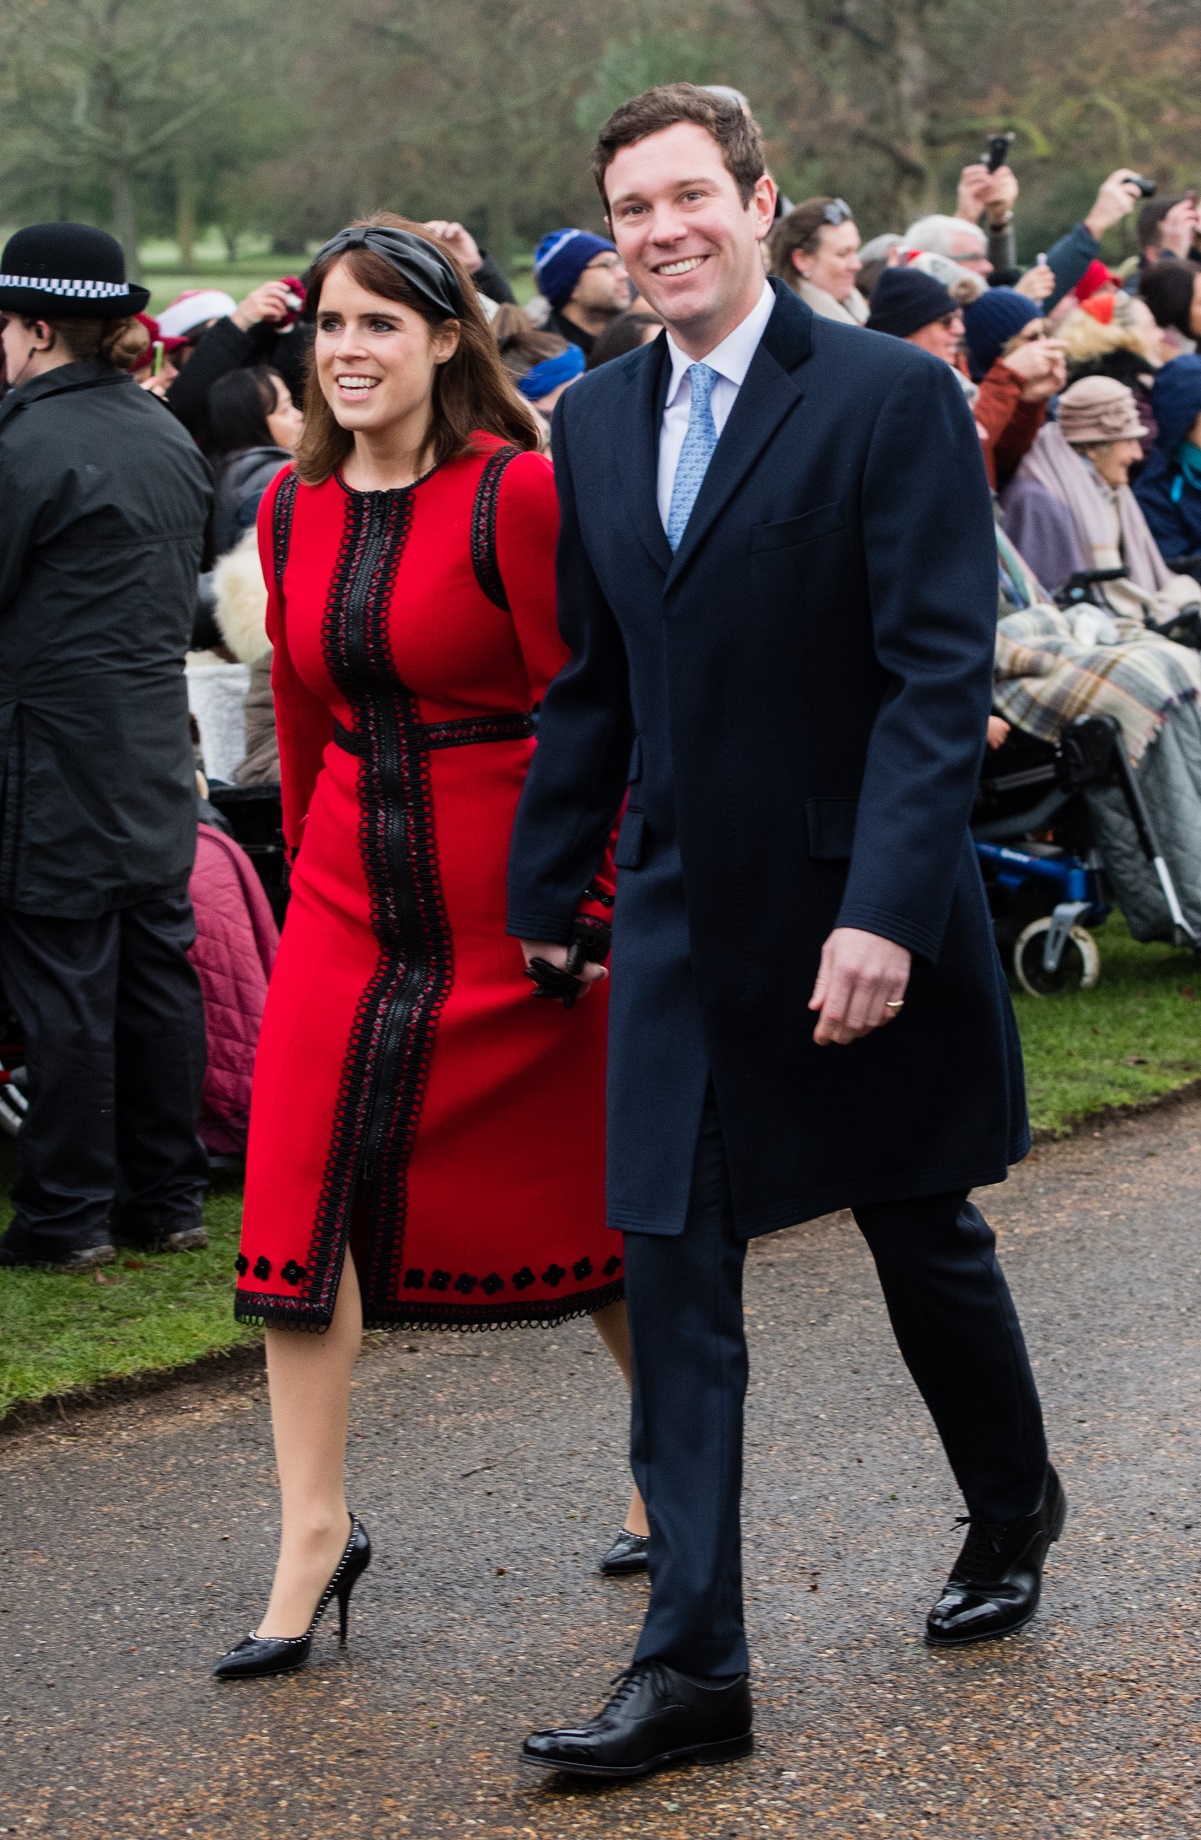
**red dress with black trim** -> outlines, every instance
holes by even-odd
[[[285,836],[294,855],[290,904],[267,998],[255,1068],[236,1315],[242,1321],[320,1329],[329,1323],[347,1244],[352,1244],[367,1326],[482,1327],[556,1321],[603,1306],[621,1296],[621,1240],[604,1226],[604,1092],[607,998],[602,984],[572,1011],[533,996],[516,942],[504,933],[506,866],[512,821],[534,742],[531,712],[567,655],[555,623],[554,551],[558,516],[551,466],[542,455],[505,452],[494,437],[478,435],[475,450],[399,491],[354,492],[336,477],[313,489],[285,471],[266,492],[259,514],[280,754]],[[612,884],[602,871],[580,911],[604,918]]]

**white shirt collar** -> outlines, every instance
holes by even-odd
[[[762,293],[756,304],[734,330],[700,361],[738,388],[742,385],[775,305],[775,294],[765,277]],[[694,360],[682,351],[668,331],[667,343],[672,369],[667,401],[668,406],[675,400],[685,373]]]

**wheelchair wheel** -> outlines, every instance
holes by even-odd
[[[1051,917],[1045,916],[1026,927],[1015,944],[1013,955],[1014,970],[1020,986],[1031,995],[1041,997],[1070,993],[1095,987],[1100,974],[1100,953],[1090,933],[1082,927],[1073,927],[1065,942],[1058,966],[1054,972],[1048,972],[1042,963],[1046,936],[1051,926]]]

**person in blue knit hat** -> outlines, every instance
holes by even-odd
[[[632,303],[629,277],[612,241],[578,228],[564,228],[546,234],[537,245],[534,257],[535,280],[551,309],[545,328],[578,346],[587,357],[600,333]]]
[[[1044,319],[1043,306],[1010,287],[998,286],[986,290],[980,297],[965,307],[963,314],[965,341],[972,377],[977,383],[986,375],[1010,341],[1034,321]]]

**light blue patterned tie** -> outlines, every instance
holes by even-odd
[[[718,373],[703,363],[691,363],[686,373],[690,381],[691,395],[689,422],[681,449],[673,486],[666,531],[668,542],[673,554],[678,549],[718,440],[711,407],[712,390],[718,379]]]

